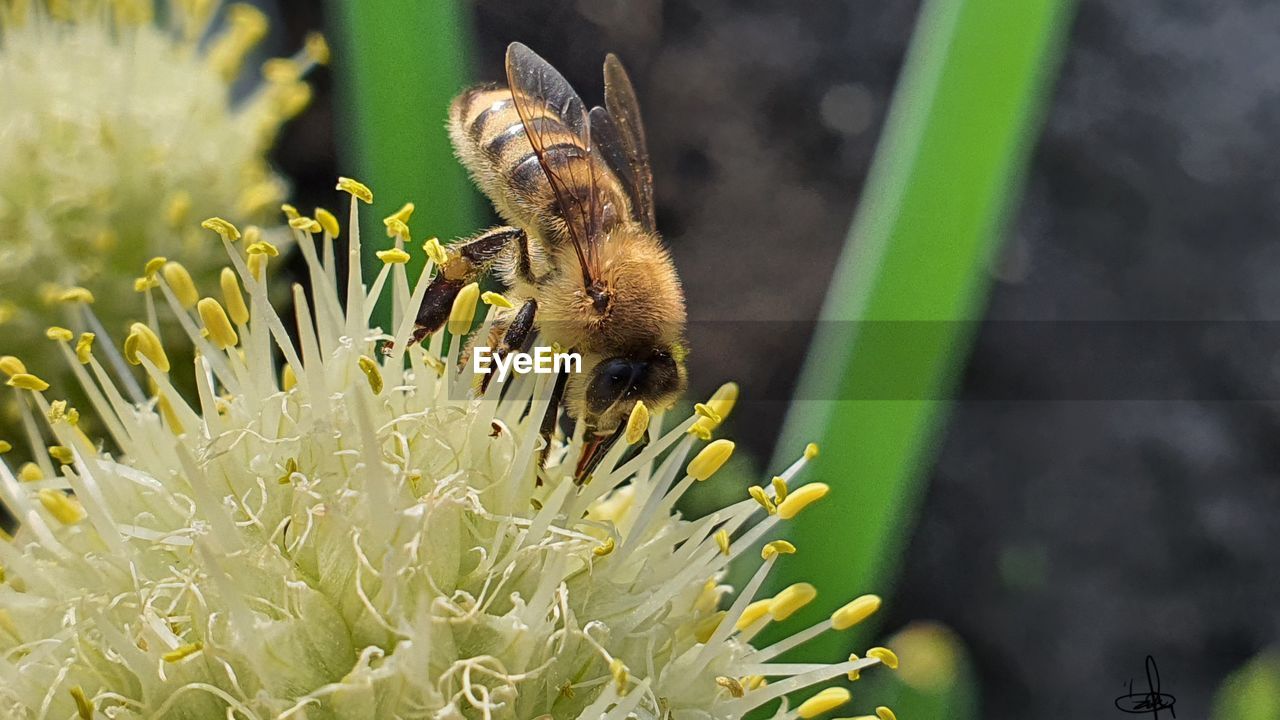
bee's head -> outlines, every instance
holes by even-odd
[[[664,348],[654,348],[608,357],[597,358],[568,389],[570,404],[595,432],[602,434],[614,431],[627,420],[637,401],[643,401],[652,411],[669,408],[684,393],[687,378],[681,345]]]

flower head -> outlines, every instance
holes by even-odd
[[[219,0],[23,0],[0,2],[0,169],[0,352],[29,352],[59,309],[78,320],[77,304],[94,303],[106,327],[117,333],[133,304],[125,280],[132,280],[149,257],[181,257],[197,284],[213,282],[222,251],[206,241],[193,221],[219,212],[242,224],[273,219],[286,190],[283,180],[271,171],[264,158],[282,124],[306,106],[311,92],[301,78],[313,64],[327,60],[327,50],[318,35],[294,58],[269,60],[263,69],[266,78],[243,91],[232,91],[247,56],[268,31],[265,16],[248,5],[232,4],[221,14]]]
[[[117,458],[90,441],[38,377],[43,368],[4,361],[37,443],[58,446],[21,471],[0,462],[0,497],[23,522],[13,542],[0,542],[0,706],[20,716],[219,717],[647,718],[737,718],[754,708],[777,706],[774,718],[813,717],[844,703],[849,693],[832,688],[791,707],[783,696],[884,663],[887,651],[841,663],[785,664],[774,659],[824,632],[845,629],[875,612],[878,598],[858,598],[826,620],[765,648],[752,645],[756,635],[814,598],[814,588],[802,582],[769,599],[756,596],[770,569],[801,549],[779,539],[755,546],[790,521],[779,511],[796,497],[821,497],[800,481],[804,455],[752,496],[695,521],[681,518],[674,505],[693,482],[713,481],[734,445],[708,438],[732,407],[733,388],[719,394],[715,412],[703,409],[664,431],[662,414],[637,406],[630,423],[648,427],[612,447],[584,485],[573,480],[584,432],[553,438],[542,463],[540,430],[554,377],[524,374],[495,382],[476,398],[468,368],[457,364],[460,343],[437,333],[423,346],[406,346],[433,265],[411,284],[404,263],[388,261],[370,284],[362,277],[354,195],[343,303],[332,243],[337,221],[293,224],[311,278],[311,293],[295,286],[293,318],[280,317],[266,298],[267,257],[230,240],[233,228],[213,222],[232,260],[219,295],[185,304],[159,273],[163,299],[196,348],[196,399],[178,395],[166,351],[148,323],[133,326],[118,363],[110,340],[53,339],[123,454]],[[759,565],[737,592],[720,581],[735,556]],[[140,365],[152,390],[131,401],[130,381],[114,370],[124,362]],[[388,332],[369,326],[372,307],[383,293],[392,298],[393,319]],[[392,249],[407,252],[406,234],[397,233]],[[493,299],[482,334],[502,303]]]

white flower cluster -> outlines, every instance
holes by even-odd
[[[826,485],[796,481],[815,448],[751,496],[696,521],[682,519],[673,506],[693,483],[709,479],[732,454],[733,444],[710,436],[737,396],[732,385],[664,433],[662,418],[638,405],[625,434],[585,485],[572,479],[583,437],[555,437],[541,466],[539,429],[554,377],[515,375],[475,398],[470,370],[457,364],[459,337],[442,353],[445,337],[468,323],[478,292],[464,291],[449,326],[421,346],[405,346],[433,266],[410,285],[402,231],[368,290],[361,271],[356,198],[371,201],[369,189],[345,178],[338,186],[352,194],[344,304],[333,251],[339,223],[325,211],[290,221],[311,277],[311,292],[294,289],[295,318],[280,318],[267,299],[268,243],[245,243],[233,224],[210,219],[230,257],[218,298],[193,298],[194,289],[152,263],[153,295],[171,308],[195,347],[196,400],[179,396],[155,324],[134,324],[119,359],[108,340],[53,327],[49,332],[122,454],[109,455],[79,430],[76,410],[53,398],[38,369],[9,356],[0,365],[21,400],[33,444],[53,444],[36,462],[15,470],[0,459],[0,497],[22,523],[14,538],[0,543],[0,716],[19,718],[435,718],[730,719],[764,707],[776,718],[812,718],[849,700],[845,689],[832,686],[793,706],[783,696],[876,664],[897,665],[884,647],[843,663],[778,663],[774,657],[826,631],[848,628],[877,610],[879,598],[863,595],[820,623],[768,648],[751,644],[766,624],[782,622],[815,595],[806,583],[769,598],[754,597],[771,568],[797,549],[784,541],[757,543],[827,493]],[[764,560],[738,593],[719,583],[730,561],[748,551]],[[390,294],[394,313],[390,334],[369,326],[375,300]],[[126,371],[125,360],[142,367],[154,391],[144,396]],[[407,209],[388,219],[388,227],[405,227]]]

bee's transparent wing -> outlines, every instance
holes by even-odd
[[[656,231],[653,183],[653,177],[639,105],[631,80],[617,56],[610,53],[604,63],[605,107],[613,125],[619,147],[614,151],[607,151],[603,153],[627,187],[632,204],[634,218],[650,231]],[[614,165],[610,154],[618,155],[619,165]],[[624,163],[626,170],[620,170]]]

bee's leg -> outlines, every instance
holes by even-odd
[[[537,461],[537,467],[541,468],[544,464],[549,453],[551,441],[555,430],[557,421],[564,396],[568,378],[568,372],[561,372],[557,377],[547,409],[543,417],[540,429],[540,434],[543,440],[543,448],[538,452]],[[537,486],[543,485],[540,476],[537,480]]]
[[[472,239],[446,248],[447,257],[428,287],[419,309],[410,343],[415,345],[442,327],[448,318],[457,295],[462,288],[485,274],[499,257],[513,248],[527,258],[527,237],[523,230],[511,226],[491,229]]]
[[[513,351],[525,352],[532,341],[535,315],[537,310],[537,301],[533,298],[529,298],[522,305],[507,325],[500,339],[492,351],[493,358],[503,357]],[[485,393],[494,374],[490,373],[481,376],[480,383],[480,394]]]

